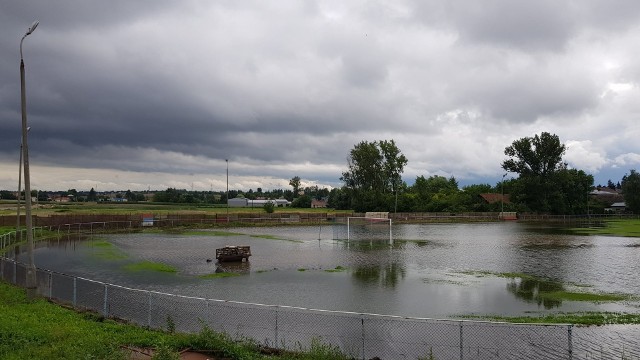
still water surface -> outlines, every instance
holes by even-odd
[[[437,318],[446,318],[469,314],[486,315],[529,315],[536,313],[587,311],[607,311],[640,312],[640,276],[640,239],[634,238],[571,235],[543,225],[507,222],[474,224],[402,224],[393,226],[393,245],[382,241],[334,241],[331,226],[315,226],[268,228],[233,228],[234,235],[202,235],[130,234],[104,235],[80,242],[54,241],[34,252],[38,267],[131,287],[199,297],[336,310]],[[636,295],[636,300],[604,303],[542,300],[535,295],[542,285],[570,291],[587,291]],[[215,249],[225,245],[250,245],[253,255],[248,263],[220,265],[215,262]],[[179,273],[173,274],[144,271],[132,272],[125,269],[126,265],[146,260],[175,266]],[[504,273],[522,273],[556,281],[550,284],[532,280],[496,276]],[[199,276],[217,272],[234,272],[242,275],[226,278],[203,279]],[[96,246],[96,240],[110,242],[111,246]],[[345,270],[328,272],[338,267]]]

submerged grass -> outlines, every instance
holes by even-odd
[[[290,242],[303,243],[303,241],[283,238],[275,235],[265,234],[249,234],[219,230],[201,230],[179,229],[181,230],[172,229],[171,232],[177,233],[181,235],[194,236],[213,236],[217,237],[230,236],[248,236],[253,238],[257,238],[271,240],[287,241]],[[161,232],[167,232],[167,230],[161,230]]]
[[[338,266],[333,269],[329,269],[323,270],[326,272],[344,272],[348,270],[346,267]]]
[[[214,273],[206,274],[198,276],[199,278],[204,279],[210,279],[223,278],[239,276],[241,275],[238,273],[227,272],[229,273],[224,272],[226,273]]]
[[[166,264],[148,261],[143,261],[135,263],[126,265],[125,264],[124,269],[128,271],[138,272],[141,271],[151,271],[169,273],[177,273],[177,269],[174,267]]]
[[[274,235],[262,234],[258,235],[250,235],[250,237],[257,238],[272,240],[277,240],[293,242],[299,243],[303,243],[303,241],[301,240],[296,240],[281,238]]]
[[[118,249],[111,243],[107,241],[98,240],[91,241],[87,243],[89,247],[95,248],[95,251],[90,255],[103,260],[115,261],[116,260],[123,260],[128,258],[128,255],[122,251]]]
[[[225,231],[214,231],[194,230],[191,230],[180,233],[184,235],[203,236],[240,236],[244,234]]]
[[[584,291],[567,291],[564,286],[570,286],[576,289],[587,289],[591,286],[582,284],[563,284],[559,282],[522,273],[511,272],[497,273],[486,271],[463,271],[462,274],[480,277],[486,277],[490,276],[509,279],[521,279],[520,285],[512,284],[507,288],[516,294],[516,296],[524,298],[528,300],[534,300],[549,304],[565,301],[600,302],[614,302],[634,299],[632,295],[615,293],[599,293]]]
[[[478,319],[494,321],[502,321],[512,323],[533,323],[556,324],[571,324],[587,326],[598,325],[636,325],[640,324],[640,314],[609,312],[576,312],[572,313],[560,313],[539,315],[506,317],[507,316],[487,316],[465,315],[460,317],[467,319]]]
[[[480,271],[466,270],[458,272],[461,274],[474,276],[479,277],[496,277],[514,279],[518,278],[522,279],[533,280],[543,280],[534,276],[522,273],[508,272],[499,273],[495,272],[485,271]]]

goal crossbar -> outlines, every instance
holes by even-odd
[[[334,230],[334,238],[348,241],[355,240],[382,240],[389,241],[391,244],[393,238],[392,227],[392,219],[379,217],[346,217],[346,224],[336,226],[344,227],[342,231],[345,231],[337,238]]]

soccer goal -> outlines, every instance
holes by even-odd
[[[333,236],[334,240],[359,241],[383,241],[391,243],[393,238],[392,231],[392,219],[380,217],[367,217],[349,217],[343,218],[341,222],[336,222],[333,227],[334,232]]]

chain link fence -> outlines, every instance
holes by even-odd
[[[130,288],[51,271],[37,269],[37,294],[57,302],[70,305],[76,309],[93,311],[105,317],[120,319],[151,328],[191,333],[197,333],[206,326],[212,330],[226,333],[237,339],[250,339],[269,347],[296,350],[309,349],[313,341],[338,347],[345,353],[357,359],[425,359],[431,356],[435,359],[552,359],[572,358],[572,325],[518,325],[503,323],[427,319],[308,309],[295,307],[257,304],[183,296]],[[3,281],[25,287],[26,265],[7,258],[0,258],[0,276]]]
[[[105,317],[125,320],[145,327],[191,333],[197,333],[206,327],[238,339],[250,339],[269,347],[292,350],[308,350],[314,341],[340,348],[344,353],[357,359],[461,359],[633,359],[640,356],[640,345],[629,339],[622,339],[622,343],[608,340],[604,346],[598,343],[601,339],[594,335],[577,336],[575,332],[581,329],[568,324],[554,324],[544,325],[456,320],[442,320],[322,310],[191,297],[130,288],[37,268],[37,294],[57,302],[69,305],[76,309],[93,311]],[[27,265],[5,257],[0,257],[0,280],[25,288]],[[77,231],[126,228],[125,224],[66,225],[58,227],[57,231]],[[3,248],[19,238],[16,234],[0,235]]]

